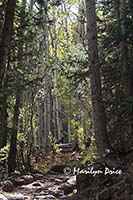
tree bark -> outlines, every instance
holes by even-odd
[[[83,12],[84,8],[84,4],[83,0],[79,0],[79,9],[78,13],[79,11],[78,16],[78,43],[79,43],[83,44],[84,42],[84,36],[85,32],[84,27],[84,13]]]
[[[21,100],[21,82],[20,84],[19,79],[17,79],[16,82],[16,102],[14,108],[13,125],[10,141],[10,148],[8,158],[8,172],[9,176],[12,172],[14,172],[16,168],[16,164],[17,148],[17,140],[18,126],[19,112]],[[23,39],[22,41],[23,33],[23,28],[21,28],[20,33],[18,35],[19,40],[18,47],[18,67],[20,67],[22,66],[22,62],[23,46]],[[23,27],[21,26],[24,22],[25,18],[25,12],[26,0],[23,0],[22,3],[21,13],[20,20],[20,27]]]
[[[8,138],[7,129],[7,119],[8,115],[7,110],[8,105],[7,100],[7,96],[8,95],[4,94],[2,100],[3,104],[1,109],[0,118],[1,118],[0,121],[0,149],[4,147],[5,145],[6,147],[7,141],[7,136]]]
[[[69,93],[68,98],[69,98],[68,101],[68,142],[71,142],[72,136],[71,138],[72,133],[71,128],[71,124],[72,110],[71,112],[72,108],[71,101],[71,96]],[[70,89],[70,82],[69,84],[69,91]]]
[[[132,100],[133,96],[133,72],[131,64],[129,64],[130,62],[129,58],[130,60],[129,52],[128,52],[130,48],[128,47],[129,45],[128,36],[127,13],[127,1],[125,0],[118,0],[116,3],[117,18],[118,24],[118,35],[120,38],[120,61],[121,79],[121,84],[122,84],[125,97],[128,98],[130,97]],[[127,136],[124,131],[124,133],[120,132],[120,136],[121,146],[127,146],[127,148],[130,148],[132,146],[133,140],[132,134],[133,132],[133,102],[131,99],[131,101],[129,104],[129,115],[130,131],[128,135],[128,140],[127,137]],[[124,145],[126,140],[127,140],[126,145]]]
[[[47,69],[46,72],[44,79],[44,93],[45,91],[44,98],[44,129],[43,140],[43,144],[46,149],[46,151],[48,150],[49,142],[49,134],[51,130],[50,124],[51,120],[50,118],[51,116],[50,109],[51,101],[50,96],[51,98],[51,87],[50,80],[49,69]],[[45,50],[44,55],[45,55],[45,59],[47,62],[49,55],[49,42],[48,25],[47,23],[48,19],[47,12],[48,6],[46,1],[45,6],[43,18],[43,25],[44,23],[43,27],[44,33],[45,46]]]
[[[118,19],[119,24],[120,42],[120,59],[121,77],[121,83],[123,87],[124,94],[126,98],[129,96],[130,89],[129,86],[129,77],[128,60],[128,49],[127,38],[126,21],[127,17],[126,10],[126,0],[119,0],[119,21]],[[126,148],[125,142],[127,137],[125,131],[126,130],[120,130],[119,136],[118,138],[121,146],[124,150],[124,146]],[[123,127],[119,120],[118,121],[120,124],[120,128]],[[121,117],[121,116],[118,115],[119,119]]]
[[[38,99],[37,111],[38,113],[37,117],[38,115],[38,132],[37,139],[37,143],[40,147],[42,144],[43,130],[43,105],[42,107],[40,96]]]
[[[20,105],[20,100],[21,94],[19,89],[16,96],[16,102],[14,108],[13,126],[11,135],[10,144],[10,148],[8,158],[8,172],[9,176],[12,172],[14,172],[16,168],[16,163],[17,147],[17,140],[18,124],[19,111]]]
[[[107,131],[106,126],[106,119],[104,107],[103,103],[102,92],[101,84],[100,69],[100,64],[98,54],[97,32],[96,17],[96,11],[95,4],[95,0],[86,0],[87,23],[87,27],[88,45],[89,65],[90,71],[90,80],[91,86],[92,100],[93,112],[93,116],[95,135],[97,148],[99,153],[101,157],[105,154],[106,150],[108,147]]]
[[[56,122],[57,132],[57,138],[56,138],[58,142],[61,138],[61,134],[60,119],[60,114],[59,116],[60,110],[59,104],[58,89],[58,71],[56,65],[55,67],[54,72],[54,84],[55,98],[54,96],[55,102],[55,111],[56,119],[55,117]],[[57,41],[56,26],[56,21],[55,12],[53,12],[54,21],[53,28],[53,34],[54,32],[53,41],[53,56],[55,57],[55,66],[56,64],[57,60],[58,60],[57,53]]]
[[[6,68],[6,64],[8,56],[8,53],[11,46],[11,43],[13,32],[14,15],[15,11],[16,0],[8,0],[7,5],[5,12],[5,20],[3,29],[2,34],[2,38],[0,44],[0,56],[1,54],[0,61],[0,89],[4,83],[4,76]]]
[[[1,92],[0,99],[0,138],[1,136],[0,143],[0,148],[4,147],[6,145],[7,139],[7,105],[7,97],[6,90],[7,82],[6,84],[7,79],[7,75],[6,71],[8,71],[8,58],[10,53],[11,41],[13,33],[13,25],[14,21],[15,5],[16,1],[14,0],[8,0],[5,12],[5,19],[1,37],[0,46],[0,94]]]
[[[120,17],[119,22],[120,20],[120,36],[121,52],[121,63],[120,63],[122,68],[121,71],[122,76],[122,80],[124,91],[126,97],[129,96],[129,80],[128,76],[129,78],[128,62],[128,58],[127,54],[128,50],[127,40],[126,21],[127,16],[126,15],[126,0],[120,0],[119,5],[119,12],[120,16],[118,17]]]

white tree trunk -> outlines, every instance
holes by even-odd
[[[78,43],[79,43],[83,44],[84,42],[85,27],[84,26],[84,12],[83,14],[84,6],[84,1],[83,0],[79,0],[79,4],[78,19]]]
[[[40,147],[42,144],[43,130],[43,105],[42,107],[41,102],[39,98],[38,101],[37,109],[38,117],[38,132],[37,139],[37,143]]]
[[[45,73],[44,82],[44,114],[43,112],[44,118],[44,128],[43,141],[43,145],[46,149],[46,151],[49,145],[49,141],[50,125],[50,120],[51,122],[50,116],[51,118],[50,107],[51,103],[50,102],[51,98],[50,100],[51,94],[50,96],[51,91],[50,80],[49,69],[46,69]],[[44,11],[43,20],[44,39],[45,46],[45,50],[44,54],[45,58],[45,61],[47,61],[49,56],[49,42],[48,27],[47,20],[48,22],[47,11],[47,3],[46,3]]]
[[[61,132],[60,117],[59,115],[60,111],[59,101],[58,90],[58,71],[56,66],[56,62],[58,57],[57,52],[57,42],[56,27],[56,20],[55,13],[53,13],[54,20],[52,21],[54,21],[53,28],[53,34],[54,32],[52,39],[53,43],[52,41],[53,45],[53,55],[55,59],[55,63],[54,76],[54,92],[55,90],[54,97],[54,101],[55,99],[54,103],[55,119],[56,129],[57,129],[56,131],[57,141],[61,139]]]

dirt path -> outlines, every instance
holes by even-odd
[[[18,186],[15,188],[14,188],[12,192],[1,192],[0,196],[0,200],[25,200],[23,199],[32,200],[41,200],[45,199],[49,200],[56,199],[56,200],[61,199],[65,199],[65,197],[70,196],[75,192],[76,192],[76,177],[74,176],[68,176],[57,174],[59,175],[44,175],[39,179],[36,180],[31,183],[26,185]]]

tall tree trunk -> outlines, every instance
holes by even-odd
[[[121,76],[121,80],[125,97],[127,98],[129,95],[129,77],[128,60],[128,51],[127,38],[126,21],[127,16],[126,5],[126,0],[119,0],[119,17],[118,22],[119,26],[120,40],[120,54],[121,52],[120,60]],[[119,138],[120,145],[122,149],[126,148],[125,142],[126,140],[126,135],[124,127],[122,130],[121,116],[118,115],[118,123],[120,127],[119,135],[118,140]]]
[[[38,122],[38,132],[37,139],[37,143],[41,148],[42,143],[43,131],[43,105],[42,107],[40,96],[38,99],[37,110],[38,116],[37,114]]]
[[[129,67],[129,60],[130,56],[128,54],[128,44],[129,42],[127,40],[128,35],[127,14],[127,1],[125,0],[117,0],[116,3],[117,20],[118,24],[118,35],[120,38],[120,61],[121,77],[121,81],[123,88],[124,93],[126,98],[131,97],[131,99],[132,99],[133,95],[133,72],[131,64]],[[130,131],[130,132],[127,139],[127,133],[121,131],[120,134],[120,138],[121,146],[126,148],[130,148],[132,146],[133,140],[132,134],[133,132],[133,104],[132,100],[131,101],[130,104],[129,113]],[[126,139],[128,142],[126,142],[127,145],[125,145],[125,143]]]
[[[50,107],[51,103],[50,102],[50,97],[51,97],[50,93],[51,87],[49,81],[50,81],[49,79],[49,75],[47,72],[47,75],[45,77],[44,88],[45,92],[44,107],[44,114],[43,112],[44,119],[43,117],[44,121],[44,127],[43,131],[44,130],[43,136],[42,140],[43,138],[43,145],[46,149],[46,151],[48,150],[49,142],[49,134],[51,130],[50,123],[51,121],[50,116],[51,118]]]
[[[6,144],[7,140],[7,136],[6,132],[7,132],[6,128],[7,122],[7,94],[5,94],[6,88],[7,82],[6,84],[7,79],[7,75],[6,71],[8,71],[8,57],[10,53],[11,41],[13,33],[13,25],[14,21],[15,5],[16,1],[14,0],[8,0],[5,12],[5,16],[4,27],[3,27],[1,39],[0,44],[0,94],[1,92],[0,99],[0,148],[4,147]]]
[[[69,94],[68,99],[69,97],[68,102],[68,142],[71,142],[72,138],[71,135],[72,137],[71,125],[72,111],[71,99],[71,95]],[[70,82],[69,84],[69,91],[70,93]]]
[[[8,105],[8,95],[6,90],[8,89],[8,82],[9,76],[7,72],[5,75],[5,79],[3,87],[4,91],[3,89],[3,95],[1,99],[2,101],[2,106],[0,112],[0,148],[4,148],[2,147],[6,146],[8,137],[8,129],[7,125],[8,111],[7,113]],[[9,52],[8,60],[7,65],[7,70],[8,72],[10,68],[11,56],[11,52]]]
[[[50,100],[51,102],[50,96],[51,98],[51,89],[50,80],[49,69],[46,69],[46,71],[44,79],[44,93],[45,91],[44,100],[44,127],[43,144],[45,148],[46,146],[46,151],[48,150],[49,142],[49,134],[51,130],[50,123],[51,121],[50,116],[51,118],[50,107],[51,103]],[[49,40],[48,27],[48,23],[47,25],[48,21],[47,11],[48,7],[47,2],[46,0],[45,4],[43,20],[44,39],[45,41],[45,49],[44,56],[45,54],[45,59],[47,62],[49,55]]]
[[[3,104],[1,109],[0,118],[0,149],[4,147],[5,145],[6,147],[7,141],[7,119],[8,115],[7,110],[8,105],[7,100],[7,95],[5,94],[3,94],[3,99],[2,97]]]
[[[13,171],[14,173],[16,166],[17,146],[17,140],[18,126],[19,112],[21,100],[21,82],[20,84],[19,79],[17,79],[16,82],[16,102],[14,108],[13,125],[11,136],[10,143],[10,148],[8,158],[8,172],[9,176]],[[21,28],[21,29],[18,36],[19,37],[18,50],[18,68],[21,67],[22,67],[22,63],[23,45],[23,39],[22,41],[23,33],[23,29]],[[26,0],[23,0],[22,3],[21,13],[20,20],[20,28],[24,22],[25,18],[25,12]]]
[[[84,42],[84,32],[85,34],[84,25],[84,12],[83,14],[84,8],[84,4],[83,0],[79,0],[79,9],[78,13],[79,11],[78,18],[78,43],[79,43],[83,44]]]
[[[31,172],[32,170],[32,159],[31,159],[33,147],[35,141],[34,138],[35,140],[34,135],[33,123],[34,111],[34,95],[33,88],[29,87],[29,97],[28,97],[30,100],[31,101],[30,104],[29,112],[30,114],[28,118],[29,118],[29,125],[30,129],[31,130],[27,131],[27,146],[28,144],[27,153],[27,160],[25,168],[26,171]]]
[[[121,58],[120,63],[121,61],[120,65],[121,64],[120,66],[122,67],[121,71],[122,75],[122,80],[124,91],[126,97],[129,96],[129,82],[128,73],[129,75],[128,68],[128,58],[127,53],[128,49],[127,46],[128,48],[127,41],[126,20],[127,16],[126,11],[127,13],[126,8],[126,0],[120,0],[119,3],[119,13],[120,17],[119,15],[120,27],[120,36],[121,52]]]
[[[108,143],[106,125],[106,119],[105,112],[103,104],[102,92],[101,85],[100,68],[100,64],[98,56],[98,51],[97,34],[96,15],[95,0],[86,0],[87,23],[87,27],[88,45],[89,65],[90,71],[90,75],[91,89],[92,97],[93,113],[94,127],[95,131],[96,143],[98,151],[101,157],[105,154],[106,150],[108,147]]]
[[[130,125],[130,132],[128,138],[128,144],[129,148],[132,148],[133,140],[133,100],[132,101],[131,99],[130,111],[130,115],[129,113],[130,119],[129,117]],[[129,94],[131,98],[132,99],[133,99],[133,70],[133,66],[130,66],[130,75],[129,82],[130,80]]]
[[[1,54],[0,61],[0,89],[4,83],[4,76],[6,69],[6,64],[8,56],[8,53],[11,46],[11,41],[13,33],[13,28],[14,18],[15,8],[16,0],[8,0],[7,5],[5,12],[5,18],[4,27],[2,33],[2,38],[0,44],[0,56]]]
[[[69,36],[68,25],[67,12],[67,5],[65,1],[63,1],[62,6],[62,10],[65,14],[65,16],[63,24],[65,24],[65,26],[63,27],[65,27],[63,32],[66,34],[64,35],[67,42],[67,46],[69,41]]]
[[[19,111],[20,105],[20,99],[21,95],[20,90],[18,90],[16,96],[16,102],[14,108],[13,126],[11,135],[10,144],[10,148],[8,158],[8,172],[9,176],[12,172],[14,172],[16,168],[16,163],[17,147],[17,140],[18,124]]]
[[[54,79],[55,83],[54,81],[55,95],[55,107],[56,117],[57,131],[57,140],[60,140],[61,138],[61,129],[60,124],[59,109],[59,99],[57,89],[58,91],[57,80],[57,71],[55,68],[54,75]]]
[[[59,104],[58,89],[58,72],[57,67],[55,66],[54,75],[54,82],[55,98],[54,96],[55,102],[55,111],[56,117],[55,121],[56,119],[57,135],[57,140],[58,142],[61,138],[61,133],[60,118],[59,114],[60,112]],[[55,59],[55,64],[56,65],[57,59],[58,61],[57,50],[57,42],[56,27],[56,21],[55,12],[53,12],[54,21],[53,28],[54,37],[53,38],[53,55]]]
[[[67,11],[68,11],[67,7],[67,3],[64,1],[63,0],[62,7],[62,12],[66,13],[65,14],[64,22],[62,19],[63,28],[64,27],[65,27],[63,32],[65,33],[64,35],[66,42],[66,43],[69,48],[69,38],[70,34],[69,36],[68,24]],[[70,143],[71,139],[71,135],[72,133],[71,126],[71,111],[72,113],[71,108],[72,110],[71,104],[71,100],[70,87],[71,87],[69,82],[69,98],[68,111],[67,115],[68,115],[67,127],[68,137],[65,138],[65,141],[69,141]]]

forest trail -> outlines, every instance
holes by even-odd
[[[132,18],[131,5],[130,1],[122,0],[116,1],[110,0],[100,1],[80,0],[76,1],[54,0],[0,0],[0,200],[44,199],[85,200],[133,200],[133,99],[133,78],[132,55]],[[50,167],[58,164],[85,169],[102,170],[95,177],[90,173],[77,174],[75,185],[75,177],[67,177],[62,173],[47,173]],[[64,146],[69,147],[73,144],[70,153],[61,150]],[[116,176],[113,170],[123,170],[121,174]],[[110,172],[107,176],[103,173],[107,166]],[[26,175],[17,174],[13,175],[16,171]]]
[[[39,176],[41,177],[36,180],[34,179],[35,180],[31,183],[27,185],[24,185],[16,187],[12,192],[1,192],[0,199],[3,200],[25,200],[23,199],[32,200],[41,200],[45,199],[49,200],[56,199],[56,200],[61,199],[65,199],[65,197],[70,196],[75,192],[76,192],[75,186],[76,182],[76,177],[74,176],[67,176],[59,174],[55,175],[48,174],[46,175],[40,174],[36,174],[36,177]]]

